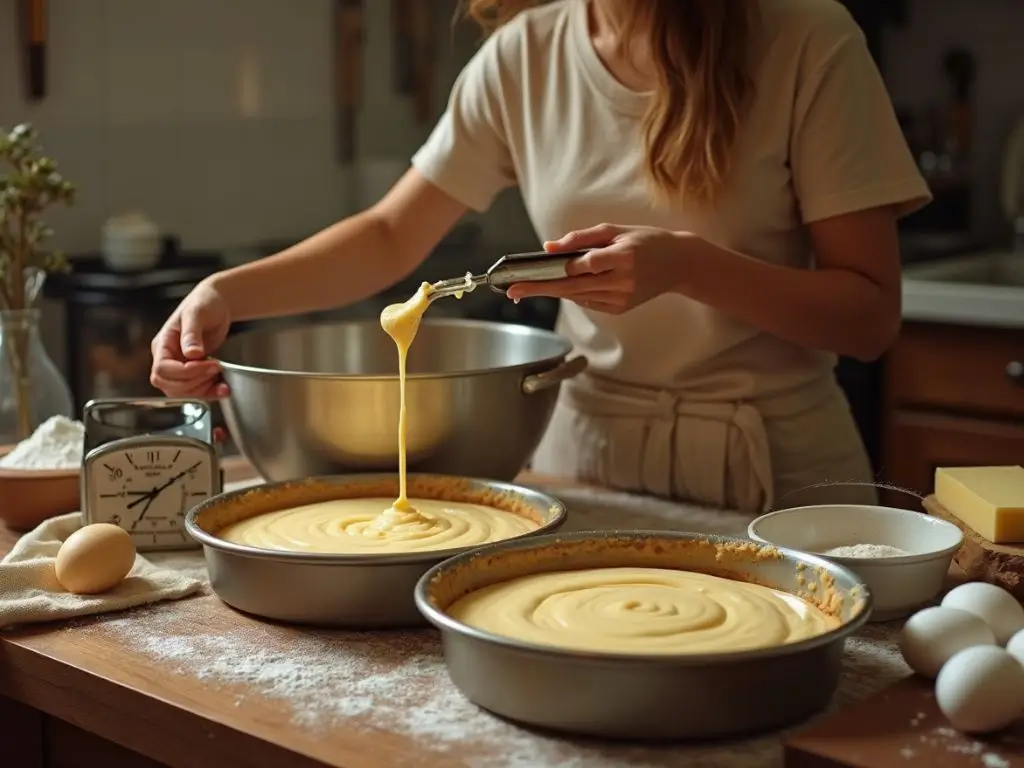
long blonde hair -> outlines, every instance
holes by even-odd
[[[755,37],[758,14],[757,0],[631,0],[630,17],[619,22],[618,31],[625,55],[631,55],[633,45],[647,43],[657,87],[643,121],[646,175],[656,196],[663,201],[684,199],[705,203],[713,202],[728,180],[734,148],[754,87]],[[547,0],[464,0],[464,12],[489,33],[527,9],[542,4]]]

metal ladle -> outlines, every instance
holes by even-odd
[[[585,254],[588,250],[579,250],[556,253],[542,251],[503,255],[485,273],[476,275],[469,273],[462,277],[443,280],[432,284],[431,289],[430,300],[453,296],[459,296],[474,290],[479,286],[486,285],[496,292],[504,294],[514,284],[523,282],[544,281],[562,279],[568,276],[566,269],[568,264],[575,259]]]

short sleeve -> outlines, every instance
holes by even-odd
[[[459,202],[478,212],[486,211],[500,191],[515,184],[516,178],[504,127],[502,104],[502,68],[496,34],[491,36],[461,72],[453,87],[446,110],[425,143],[413,157],[412,164],[423,176]]]
[[[876,207],[893,206],[899,215],[907,215],[931,201],[929,187],[919,172],[901,129],[883,81],[862,36],[847,36],[834,46],[826,58],[813,69],[797,91],[791,148],[791,167],[795,192],[805,223]]]

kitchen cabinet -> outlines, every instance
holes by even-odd
[[[932,493],[935,468],[945,466],[1018,464],[1024,462],[1024,329],[971,326],[936,323],[912,322],[905,324],[898,341],[887,357],[885,367],[885,412],[883,433],[882,476],[888,482],[922,495]],[[884,492],[883,504],[919,509],[915,499],[905,493]]]
[[[3,768],[94,768],[99,765],[108,768],[166,768],[164,765],[94,735],[69,723],[47,715],[40,711],[0,694],[0,747],[3,751]]]

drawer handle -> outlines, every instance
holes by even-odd
[[[1006,365],[1005,372],[1008,378],[1014,383],[1024,386],[1024,362],[1014,360],[1010,362]]]

